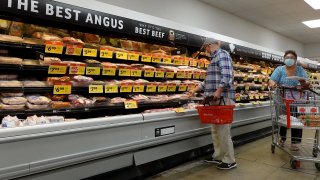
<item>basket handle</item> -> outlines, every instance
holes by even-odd
[[[213,96],[209,96],[205,97],[205,98],[203,102],[203,105],[206,106],[206,105],[210,106],[210,102],[212,102]],[[219,101],[219,104],[218,104],[220,107],[222,101],[224,104],[225,106],[226,104],[224,98],[223,99],[222,95]]]

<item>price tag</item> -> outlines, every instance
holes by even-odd
[[[131,69],[119,69],[119,76],[131,76]]]
[[[193,79],[200,79],[200,74],[202,73],[196,72],[193,74]]]
[[[99,67],[86,67],[86,75],[100,75],[101,68]]]
[[[255,76],[254,79],[255,82],[258,81],[258,77]]]
[[[241,101],[241,97],[239,96],[237,96],[236,99],[237,102]]]
[[[157,63],[161,63],[161,59],[163,58],[156,56],[154,57],[152,57],[152,62]]]
[[[203,63],[206,65],[204,65],[206,69],[209,65],[211,63],[208,61],[206,61]]]
[[[67,70],[67,65],[57,64],[54,64],[50,65],[48,70],[48,74],[66,74]]]
[[[264,82],[268,82],[269,80],[270,79],[266,78],[265,77]]]
[[[134,85],[133,88],[133,92],[141,93],[144,92],[144,85]]]
[[[97,49],[85,48],[83,48],[83,56],[88,57],[97,57]]]
[[[134,77],[141,77],[142,75],[142,70],[140,69],[132,69],[131,72],[131,76]]]
[[[155,73],[155,77],[158,78],[164,78],[165,72],[163,71],[156,71]]]
[[[120,90],[121,93],[125,93],[132,92],[133,86],[131,85],[121,85]]]
[[[155,71],[153,70],[145,70],[144,75],[144,77],[154,77],[155,73]]]
[[[182,92],[188,91],[187,90],[187,85],[183,84],[182,83],[179,87],[179,91]]]
[[[111,76],[115,76],[116,74],[116,67],[104,67],[102,73],[102,75]]]
[[[89,85],[89,93],[91,94],[104,93],[104,89],[103,85]]]
[[[200,79],[205,79],[206,77],[206,72],[200,74]]]
[[[157,88],[157,85],[147,85],[146,92],[156,92]]]
[[[119,92],[118,89],[118,85],[105,85],[105,93],[118,93]]]
[[[187,77],[188,79],[192,79],[193,73],[191,72],[187,72]]]
[[[172,60],[171,57],[164,57],[163,59],[163,63],[166,64],[172,64]]]
[[[78,45],[67,45],[65,54],[68,55],[81,56],[82,48],[82,46]]]
[[[126,109],[137,109],[138,108],[138,104],[137,101],[133,100],[128,100],[124,101],[125,110]]]
[[[196,84],[189,84],[188,87],[188,91],[195,90],[197,86]]]
[[[262,94],[260,94],[260,99],[264,99],[264,95]]]
[[[190,61],[190,66],[192,67],[196,67],[198,64],[197,60],[194,59]]]
[[[204,61],[200,60],[198,63],[198,66],[203,68],[204,66],[205,68],[205,64]]]
[[[256,98],[257,100],[261,98],[260,97],[259,94],[256,94],[255,96],[255,100]]]
[[[46,44],[45,51],[45,53],[60,54],[64,53],[63,52],[63,45],[50,44]]]
[[[176,108],[175,111],[177,113],[185,113],[186,111],[184,108],[180,107],[181,108]]]
[[[108,50],[104,49],[100,49],[100,58],[105,58],[112,59],[113,57],[113,51]]]
[[[140,57],[139,53],[129,53],[128,56],[128,60],[137,61],[139,61],[139,57]]]
[[[259,82],[263,82],[263,78],[261,76],[259,79]]]
[[[180,66],[181,64],[182,66],[182,60],[184,59],[179,58],[175,58],[174,61],[174,65]]]
[[[167,92],[175,92],[176,90],[176,84],[169,84],[167,87]]]
[[[183,71],[177,71],[177,76],[175,76],[179,79],[181,79],[185,78],[185,74],[187,74]]]
[[[262,86],[261,89],[263,91],[267,88],[264,86]]]
[[[152,56],[150,55],[142,55],[141,60],[143,62],[151,62]]]
[[[187,59],[186,58],[183,62],[184,67],[185,66],[189,66],[189,60]]]
[[[116,59],[127,60],[128,58],[128,53],[122,52],[116,52]]]
[[[84,65],[80,64],[76,65],[71,64],[69,68],[69,74],[80,75],[84,75],[85,73],[85,65],[83,64]]]
[[[248,76],[245,76],[243,80],[244,81],[248,81]]]
[[[252,94],[250,94],[249,97],[250,100],[254,100],[254,95]]]
[[[166,78],[174,78],[174,74],[176,73],[172,72],[166,72]]]
[[[158,86],[158,92],[166,92],[167,90],[167,85],[163,84],[159,85]]]
[[[54,90],[53,94],[58,95],[64,95],[71,94],[71,92],[72,88],[70,83],[58,83],[54,85]]]
[[[250,86],[245,86],[245,90],[248,91],[250,90]]]

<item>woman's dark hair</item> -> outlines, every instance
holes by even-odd
[[[290,54],[294,55],[297,60],[297,53],[293,50],[287,50],[286,52],[285,50],[284,58],[289,54]]]

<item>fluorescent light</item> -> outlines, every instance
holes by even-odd
[[[309,27],[310,28],[319,28],[320,26],[320,19],[315,19],[317,20],[303,21],[302,23]]]
[[[319,9],[320,9],[320,1],[318,0],[303,0],[308,4],[309,4],[312,8],[316,10]]]

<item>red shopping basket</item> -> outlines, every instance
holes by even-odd
[[[233,115],[235,106],[233,105],[226,105],[220,106],[222,105],[214,106],[209,106],[203,105],[205,106],[199,106],[197,107],[198,113],[202,123],[205,124],[231,124],[233,121]],[[221,104],[221,99],[220,102],[219,104]]]

